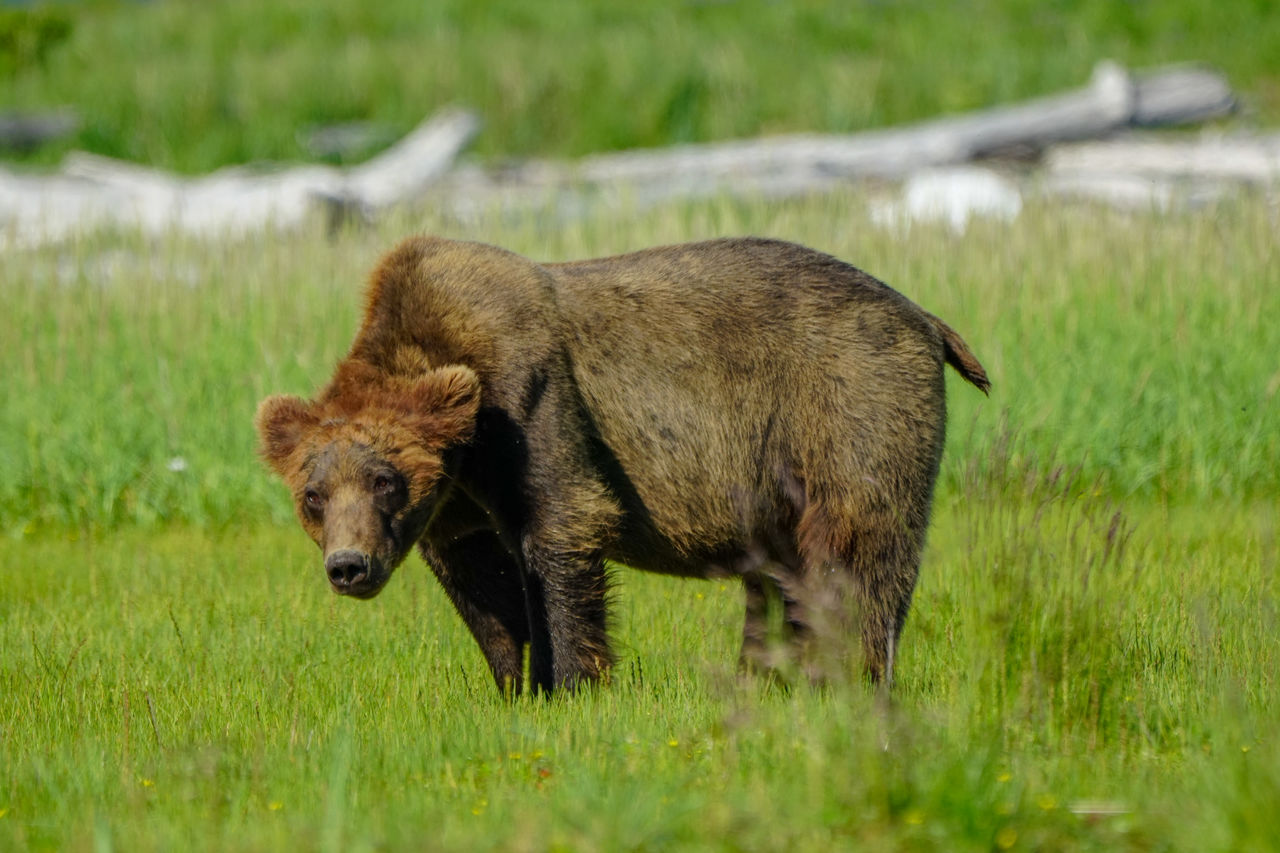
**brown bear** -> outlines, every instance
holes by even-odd
[[[490,245],[422,237],[407,240],[384,257],[371,276],[361,328],[347,357],[313,401],[279,395],[263,400],[256,417],[263,457],[292,490],[302,525],[323,551],[328,581],[339,594],[373,598],[416,544],[474,635],[501,689],[520,690],[527,644],[531,687],[544,692],[599,679],[609,666],[606,559],[644,570],[687,576],[742,576],[748,595],[742,660],[763,660],[767,605],[781,601],[792,641],[803,647],[819,597],[848,598],[859,614],[865,667],[873,679],[890,680],[896,645],[911,599],[945,438],[944,362],[986,393],[985,371],[955,331],[886,285],[838,259],[794,244],[761,239],[721,239],[580,262],[540,264]]]

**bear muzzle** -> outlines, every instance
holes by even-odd
[[[363,599],[371,598],[379,592],[385,583],[387,577],[378,560],[370,555],[354,549],[342,549],[329,553],[325,559],[325,570],[332,588],[337,593]]]

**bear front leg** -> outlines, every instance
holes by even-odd
[[[530,628],[530,672],[533,683],[546,691],[599,681],[613,662],[606,631],[607,587],[604,555],[622,517],[622,509],[595,465],[598,452],[591,444],[592,426],[579,410],[580,403],[567,364],[548,364],[544,381],[533,383],[534,393],[527,394],[521,419],[518,498],[513,500],[510,485],[501,485],[512,473],[511,466],[495,466],[487,478],[489,501],[504,530],[512,532],[523,557]]]
[[[546,690],[557,688],[573,689],[581,684],[598,681],[613,663],[607,635],[607,580],[603,558],[598,555],[577,555],[547,550],[536,545],[526,548],[526,560],[529,577],[526,583],[531,627],[530,661],[531,679],[536,687]]]
[[[444,544],[435,544],[424,538],[420,544],[422,554],[478,643],[500,690],[513,697],[521,692],[523,680],[523,647],[530,639],[529,620],[519,566],[494,532],[480,531]]]

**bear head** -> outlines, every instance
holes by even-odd
[[[448,455],[471,438],[480,401],[480,382],[474,371],[462,365],[391,372],[351,358],[341,364],[328,388],[313,402],[291,396],[271,396],[261,402],[255,419],[263,459],[292,490],[300,523],[323,552],[325,570],[334,592],[364,599],[375,597],[421,536],[451,484],[446,470]]]

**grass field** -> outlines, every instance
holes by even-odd
[[[555,224],[536,217],[483,223],[464,232],[425,214],[368,231],[211,245],[117,235],[7,256],[1,274],[0,532],[7,562],[0,597],[0,849],[161,850],[1028,849],[1240,850],[1272,848],[1280,834],[1280,598],[1278,567],[1280,281],[1274,208],[1249,197],[1191,214],[1126,215],[1086,208],[1032,208],[1014,225],[976,224],[965,237],[925,227],[895,238],[869,226],[864,198],[852,193],[784,204],[717,201]],[[253,459],[252,409],[266,392],[311,392],[351,341],[364,271],[397,236],[419,228],[483,239],[547,259],[594,255],[683,239],[752,232],[797,239],[860,264],[954,324],[984,361],[995,384],[990,400],[951,377],[951,431],[928,553],[888,709],[855,678],[789,692],[734,676],[742,592],[732,584],[675,581],[617,569],[617,667],[608,687],[576,696],[508,703],[498,697],[473,642],[416,556],[372,604],[333,597],[281,490]]]
[[[491,161],[530,155],[579,155],[596,151],[794,131],[852,131],[986,106],[1085,84],[1096,61],[1112,58],[1133,67],[1189,61],[1210,63],[1224,71],[1242,96],[1250,123],[1280,124],[1280,16],[1271,0],[1128,0],[971,0],[825,3],[814,0],[651,0],[633,4],[571,0],[531,4],[517,0],[388,0],[371,4],[326,0],[112,2],[103,0],[0,10],[0,108],[75,107],[84,121],[77,135],[26,158],[47,166],[72,147],[193,173],[246,161],[311,159],[304,142],[317,125],[366,120],[386,129],[383,145],[444,105],[463,104],[477,109],[487,123],[475,152]]]

